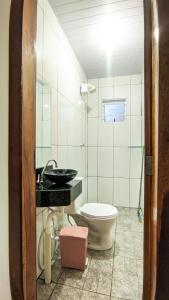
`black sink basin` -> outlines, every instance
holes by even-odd
[[[44,174],[48,180],[57,184],[63,184],[68,182],[74,179],[76,176],[78,172],[76,170],[70,169],[51,169],[53,170],[48,170],[44,172]]]

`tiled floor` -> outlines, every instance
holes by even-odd
[[[52,283],[49,285],[45,285],[43,279],[43,274],[38,281],[38,300],[59,300],[57,299],[64,300],[105,300],[140,300],[142,292],[143,247],[143,224],[139,222],[136,213],[136,209],[119,208],[119,214],[115,230],[115,239],[114,246],[112,249],[105,251],[99,251],[89,250],[88,253],[89,261],[87,269],[84,272],[82,271],[67,269],[61,269],[58,261],[52,269]]]

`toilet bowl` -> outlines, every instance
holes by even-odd
[[[99,203],[87,203],[80,207],[80,208],[77,212],[69,210],[67,213],[74,219],[75,223],[79,226],[86,226],[89,228],[88,247],[88,248],[98,250],[106,250],[111,248],[113,244],[114,238],[113,226],[116,222],[116,217],[117,219],[118,212],[117,208],[111,205]]]

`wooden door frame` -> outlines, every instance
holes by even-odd
[[[37,0],[12,0],[11,5],[9,36],[9,243],[10,277],[12,300],[36,300],[36,213],[35,186],[35,104],[36,70],[35,46],[36,32]],[[145,222],[144,229],[144,271],[143,300],[166,300],[169,293],[169,284],[163,279],[169,278],[169,268],[163,267],[169,259],[169,255],[165,252],[166,244],[164,237],[168,228],[165,221],[166,216],[163,204],[168,205],[168,198],[169,160],[166,160],[169,156],[169,127],[167,122],[169,118],[169,101],[168,96],[169,78],[168,74],[169,54],[168,28],[169,0],[144,0],[145,38],[145,68],[144,72],[145,82],[145,150],[146,160],[152,156],[152,175],[145,174],[145,201],[144,218]],[[156,41],[153,34],[154,28],[159,22],[160,28],[160,39]],[[161,292],[165,289],[165,294]],[[169,247],[169,238],[167,242]],[[157,88],[158,78],[159,83]]]
[[[35,50],[37,5],[36,0],[11,0],[9,32],[9,255],[11,291],[12,299],[17,300],[36,300],[36,213],[35,190],[35,126],[36,72],[36,59]]]

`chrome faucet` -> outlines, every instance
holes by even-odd
[[[41,178],[40,182],[43,183],[43,176],[46,169],[50,162],[54,162],[55,166],[55,168],[58,168],[58,164],[57,164],[56,160],[52,159],[53,160],[48,160],[46,164],[41,173],[40,180]]]

